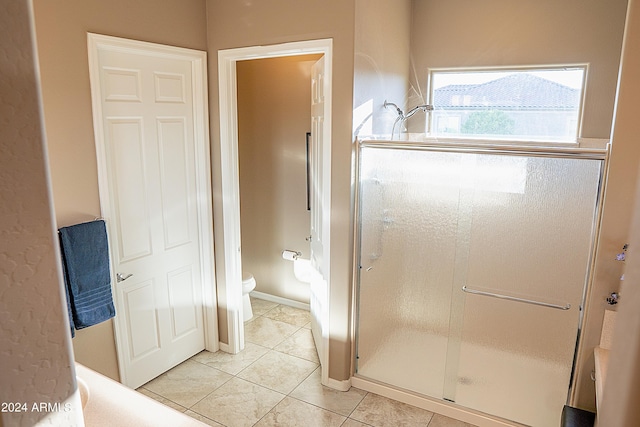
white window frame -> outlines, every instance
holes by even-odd
[[[444,141],[449,140],[483,142],[514,142],[518,144],[528,144],[562,146],[578,146],[582,140],[582,127],[584,111],[584,103],[589,73],[589,63],[578,63],[574,64],[519,66],[483,67],[463,67],[429,68],[427,86],[428,104],[434,105],[434,74],[441,73],[462,73],[467,72],[471,73],[486,72],[526,72],[583,69],[583,79],[578,108],[576,131],[575,137],[561,140],[544,138],[535,136],[530,138],[523,136],[518,137],[489,135],[485,137],[472,135],[459,135],[451,136],[439,134],[435,131],[436,124],[433,111],[426,115],[426,125],[427,135]]]

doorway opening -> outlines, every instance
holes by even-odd
[[[221,343],[220,348],[230,353],[236,353],[244,349],[244,326],[242,316],[242,264],[241,257],[239,161],[238,138],[238,101],[237,62],[242,61],[316,54],[323,57],[322,74],[324,79],[318,89],[324,101],[322,106],[324,118],[318,129],[320,129],[322,149],[318,151],[322,164],[322,170],[330,171],[331,97],[332,40],[325,39],[266,46],[261,46],[218,51],[220,124],[220,165],[222,202],[221,207],[221,220],[214,224],[217,240],[222,247],[216,254],[218,292],[221,326],[226,323],[227,343]],[[320,361],[323,368],[323,377],[327,375],[328,311],[328,279],[324,283],[326,292],[315,293],[321,296],[321,301],[314,301],[314,291],[311,292],[311,318],[315,318],[321,332],[321,345],[317,342]],[[324,247],[323,258],[325,265],[316,267],[319,272],[318,277],[329,278],[329,238],[328,234],[330,219],[330,173],[325,173],[318,177],[323,189],[320,200],[323,202],[315,206],[324,213],[321,219],[325,226],[326,233],[322,240]],[[269,108],[269,100],[265,100],[265,108]]]
[[[293,269],[309,259],[310,213],[310,165],[311,95],[312,67],[321,57],[320,53],[240,61],[237,65],[237,92],[239,179],[241,218],[241,236],[243,276],[253,275],[257,284],[256,290],[250,295],[309,311],[309,284],[298,280]],[[283,260],[284,249],[296,253],[296,260]],[[244,317],[246,322],[249,310],[245,310]]]

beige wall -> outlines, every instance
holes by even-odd
[[[410,0],[356,0],[355,32],[354,89],[354,130],[358,135],[365,136],[369,134],[390,134],[393,123],[397,116],[395,110],[383,107],[385,101],[394,103],[406,111],[407,100],[409,95],[410,63],[410,35],[412,6]]]
[[[513,66],[583,63],[589,63],[582,133],[581,137],[608,138],[610,133],[623,29],[627,0],[600,1],[596,0],[523,0],[519,1],[501,0],[486,0],[479,2],[464,0],[441,1],[435,0],[413,0],[413,19],[411,41],[412,66],[416,73],[412,77],[412,95],[409,105],[424,104],[427,99],[427,74],[429,68],[454,67]],[[424,132],[424,120],[412,119],[410,130],[416,132]]]
[[[57,226],[61,227],[100,217],[100,211],[89,80],[86,33],[90,32],[202,50],[206,49],[206,17],[204,0],[163,0],[161,8],[154,0],[138,0],[134,1],[68,0],[63,1],[35,0],[34,5],[46,128]],[[110,320],[94,327],[78,331],[73,343],[76,360],[116,380],[119,376],[116,357],[112,321]]]
[[[354,0],[265,0],[258,2],[232,2],[221,0],[208,0],[207,4],[211,127],[213,161],[214,223],[218,228],[221,224],[221,213],[220,140],[219,135],[217,51],[223,49],[273,44],[304,40],[333,38],[332,161],[332,184],[331,267],[330,360],[329,377],[338,380],[348,379],[350,375],[350,323],[351,259],[352,249],[350,209],[351,201],[351,126],[353,83]],[[226,343],[226,313],[219,309],[220,340]],[[222,247],[221,235],[216,233],[216,247]],[[215,268],[219,276],[224,270],[218,263]]]
[[[86,49],[86,31],[204,50],[208,44],[211,127],[214,176],[215,218],[220,219],[219,136],[217,70],[217,50],[230,48],[324,38],[334,38],[333,92],[332,199],[332,240],[330,378],[348,379],[350,359],[349,337],[352,246],[350,222],[352,108],[365,99],[367,90],[376,90],[378,101],[389,94],[396,96],[402,91],[400,79],[392,78],[394,89],[370,89],[376,80],[357,89],[357,100],[353,100],[355,2],[342,0],[320,1],[273,0],[249,3],[208,0],[193,1],[175,0],[163,2],[161,9],[151,0],[128,1],[70,0],[63,2],[35,0],[36,26],[55,207],[58,227],[99,216],[99,208]],[[505,0],[478,3],[459,0],[448,2],[417,0],[413,2],[412,57],[408,74],[418,73],[410,93],[408,106],[424,102],[412,92],[424,93],[424,73],[427,67],[495,65],[517,65],[534,63],[591,62],[588,98],[590,112],[585,119],[583,137],[609,137],[619,47],[612,46],[621,39],[621,24],[626,1],[513,2]],[[612,259],[627,239],[631,214],[629,201],[633,195],[640,151],[631,139],[615,139],[613,148],[600,247],[590,305],[591,312],[584,329],[584,365],[579,373],[578,404],[584,407],[592,407],[592,384],[588,376],[592,368],[589,351],[597,342],[605,296],[617,287],[621,266]],[[76,357],[98,371],[117,379],[117,367],[111,322],[81,332],[74,342]],[[376,29],[389,38],[395,37],[393,30],[406,12],[405,3],[393,20],[396,24],[365,27],[366,21],[358,20],[362,35],[375,33]],[[407,70],[396,61],[382,62],[379,55],[387,55],[384,50],[369,52],[363,46],[357,53],[375,57],[372,63],[385,68],[402,68],[391,72],[404,75]],[[455,21],[469,31],[458,31],[444,16],[456,16]],[[226,340],[226,317],[221,313],[221,340]],[[358,0],[358,11],[372,12],[365,0]],[[430,58],[433,54],[442,54],[442,62]],[[589,55],[576,46],[590,46]],[[425,52],[425,59],[417,58],[416,52]],[[444,49],[443,43],[452,43],[453,49]],[[360,64],[368,58],[362,56],[354,60]],[[406,38],[405,29],[399,37]]]
[[[353,3],[335,0],[331,2],[318,1],[302,3],[291,1],[261,2],[252,6],[233,2],[208,1],[206,14],[204,1],[166,1],[160,8],[151,0],[109,2],[72,0],[61,3],[42,0],[35,0],[36,27],[41,67],[41,75],[57,225],[63,226],[93,218],[100,215],[86,48],[86,32],[91,32],[203,50],[207,47],[207,19],[209,26],[210,103],[211,109],[214,170],[214,197],[219,194],[219,168],[215,167],[219,148],[217,109],[217,49],[323,38],[334,38],[334,71],[333,140],[334,176],[333,203],[336,213],[334,227],[332,281],[336,284],[332,304],[336,311],[332,317],[339,340],[331,347],[337,349],[336,378],[347,379],[349,370],[348,333],[350,298],[351,252],[349,207],[350,201],[350,156],[351,102],[353,67]],[[108,322],[79,332],[73,341],[76,360],[112,378],[118,377],[112,322]],[[221,313],[221,340],[226,338],[225,315]],[[220,209],[219,198],[214,201],[217,217]]]
[[[238,138],[242,248],[242,267],[253,274],[257,282],[256,291],[309,304],[309,284],[298,281],[293,275],[293,262],[283,260],[281,254],[284,248],[302,252],[304,258],[309,258],[309,243],[304,239],[310,235],[310,213],[307,209],[307,190],[306,133],[310,131],[311,79],[311,68],[321,55],[297,56],[243,61],[237,62]]]
[[[632,232],[628,240],[630,247],[626,263],[625,280],[621,295],[606,381],[604,388],[604,396],[598,417],[598,425],[602,427],[620,427],[640,425],[640,346],[640,286],[640,209],[640,182],[633,179],[633,173],[629,172],[629,180],[636,183],[635,206],[632,224]],[[620,88],[614,126],[613,137],[616,148],[622,146],[634,146],[638,145],[637,130],[637,121],[639,108],[637,102],[640,96],[640,18],[640,6],[637,0],[631,0],[627,23],[620,81]],[[632,204],[630,198],[628,204]]]
[[[606,203],[606,221],[603,225],[602,251],[607,255],[601,257],[597,279],[604,280],[612,267],[608,259],[619,246],[621,239],[629,243],[629,254],[627,258],[624,284],[621,295],[604,393],[603,405],[597,424],[602,427],[622,427],[640,425],[640,311],[640,289],[637,285],[640,281],[640,181],[639,168],[640,147],[638,143],[637,123],[640,110],[637,102],[640,96],[640,5],[637,0],[630,0],[613,132],[613,150]],[[597,320],[601,319],[601,299],[609,292],[616,289],[612,279],[607,286],[599,286],[593,297],[594,306],[598,308],[598,318],[591,318],[591,336],[597,332]],[[626,230],[629,216],[628,212],[634,206],[631,231],[628,238],[623,234]],[[595,337],[590,337],[587,350],[598,344]],[[587,370],[591,367],[592,362],[590,358]]]
[[[76,389],[68,323],[61,285],[61,276],[51,201],[35,50],[29,1],[1,0],[0,6],[0,118],[0,218],[0,326],[2,338],[0,342],[0,403],[27,403],[27,411],[6,411],[4,407],[0,416],[0,426],[33,425],[77,425],[82,413],[80,408],[71,407],[69,412],[50,413],[31,410],[32,402],[63,403]]]

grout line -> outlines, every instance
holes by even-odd
[[[267,351],[235,374],[231,374],[208,364],[193,359],[196,355],[186,360],[191,360],[230,376],[230,378],[219,386],[190,406],[186,408],[166,397],[151,391],[152,390],[146,390],[185,409],[183,413],[189,411],[219,424],[224,425],[218,421],[196,411],[192,408],[200,402],[208,397],[225,384],[234,379],[239,379],[277,393],[284,397],[263,416],[256,423],[258,423],[287,397],[294,399],[300,402],[332,413],[345,418],[345,422],[349,419],[351,415],[364,399],[368,393],[365,394],[348,416],[343,415],[329,409],[305,401],[290,395],[318,369],[321,369],[321,365],[316,360],[309,360],[293,354],[286,353],[275,348],[293,336],[301,330],[304,329],[308,322],[301,326],[281,320],[273,319],[265,315],[278,308],[281,304],[276,304],[275,306],[258,315],[254,315],[252,319],[245,324],[251,323],[257,319],[262,318],[284,323],[293,326],[297,328],[291,334],[287,335],[279,342],[272,347],[268,347],[251,341],[246,341],[257,346],[266,349]],[[238,377],[241,373],[266,356],[271,351],[311,363],[315,364],[316,368],[301,380],[292,390],[287,393],[282,392],[244,378]],[[353,419],[351,420],[360,422],[360,421]],[[368,425],[366,423],[361,424]]]
[[[206,416],[190,409],[192,408],[203,400],[210,396],[212,394],[217,390],[230,381],[236,377],[234,376],[230,376],[232,377],[228,379],[219,386],[214,389],[210,392],[208,393],[189,407],[187,408],[190,410],[199,414],[199,415]],[[224,371],[219,371],[222,372]],[[230,375],[232,374],[227,374]]]
[[[183,414],[186,410],[190,409],[172,400],[171,399],[160,394],[152,391],[143,387],[140,388],[144,388],[146,392],[150,393],[166,401],[170,402],[179,407],[184,409]],[[148,394],[140,393],[147,397],[151,398],[166,406],[167,406],[171,407],[164,402],[161,401],[152,396],[146,395]],[[173,408],[171,409],[178,410],[177,408]]]
[[[220,422],[210,418],[206,416],[195,411],[191,410],[194,413],[212,422],[214,422],[222,426],[227,427],[226,425]],[[186,414],[184,414],[188,416],[190,415]]]
[[[365,391],[365,393],[358,403],[349,414],[348,417],[349,419],[351,416],[362,403],[364,400],[369,394],[370,393]],[[357,419],[356,421],[358,421]]]

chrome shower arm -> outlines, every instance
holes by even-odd
[[[401,119],[405,119],[404,112],[394,103],[387,102],[385,99],[384,106],[386,108],[390,106],[391,106],[395,108],[398,115]]]

